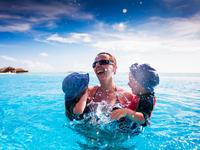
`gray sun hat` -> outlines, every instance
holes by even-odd
[[[137,63],[131,65],[130,70],[135,79],[138,81],[141,86],[142,86],[148,91],[152,93],[154,92],[154,87],[158,85],[159,83],[159,77],[157,71],[148,64],[142,64],[140,65]]]
[[[62,89],[65,94],[65,99],[66,101],[70,101],[72,100],[76,97],[88,86],[89,80],[89,76],[88,72],[87,74],[82,74],[75,72],[73,73],[72,73],[65,77],[65,78],[62,83]]]

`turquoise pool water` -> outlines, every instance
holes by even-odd
[[[76,123],[76,129],[74,128],[74,124],[67,119],[64,114],[64,95],[61,89],[61,84],[63,79],[68,73],[30,73],[26,74],[12,74],[0,75],[0,149],[54,149],[124,149],[119,145],[123,145],[127,149],[140,149],[144,150],[161,149],[199,149],[200,145],[200,74],[160,74],[161,80],[160,85],[156,88],[157,102],[151,120],[151,125],[145,128],[143,132],[136,136],[133,136],[125,134],[119,134],[109,129],[93,127],[87,128],[82,123]],[[118,73],[115,79],[116,83],[126,89],[130,89],[127,84],[128,80],[128,73]],[[93,73],[90,76],[90,86],[98,84],[97,80]],[[94,133],[100,139],[96,140],[89,136],[94,136],[90,133]],[[86,133],[87,129],[89,134]]]

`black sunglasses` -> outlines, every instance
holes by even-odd
[[[98,60],[100,61],[95,61],[92,65],[93,68],[95,68],[97,63],[99,63],[99,65],[106,65],[111,64],[109,65],[114,65],[114,63],[112,61],[108,60]]]

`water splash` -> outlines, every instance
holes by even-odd
[[[109,104],[105,101],[104,100],[100,102],[93,102],[92,100],[92,102],[88,104],[88,107],[92,108],[91,109],[91,113],[89,113],[89,115],[91,118],[91,123],[97,126],[101,126],[109,123],[113,121],[110,119],[110,115],[109,115],[112,111],[113,110],[113,106]]]
[[[132,139],[137,135],[140,133],[138,128],[136,134],[136,130],[129,129],[131,125],[132,127],[133,122],[128,121],[124,123],[129,128],[125,130],[123,128],[123,130],[118,126],[123,123],[112,119],[111,121],[110,114],[113,110],[113,109],[122,108],[121,104],[111,105],[104,101],[99,102],[92,102],[88,104],[88,107],[91,107],[92,111],[88,114],[87,114],[83,120],[70,122],[70,127],[71,129],[76,131],[76,132],[84,137],[86,141],[78,142],[79,147],[85,147],[86,149],[95,148],[103,149],[106,148],[112,148],[117,147],[124,148],[123,142],[124,143],[126,143],[126,141]]]

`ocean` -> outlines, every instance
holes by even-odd
[[[188,150],[200,148],[200,74],[176,74],[174,73],[160,74],[160,83],[155,91],[157,100],[151,119],[151,125],[143,129],[141,133],[135,135],[124,133],[119,133],[110,127],[107,129],[107,124],[102,122],[101,126],[97,127],[93,126],[87,127],[83,122],[71,121],[68,120],[65,115],[64,100],[64,94],[61,88],[62,82],[64,78],[68,73],[28,73],[24,74],[0,74],[0,149],[4,150],[13,149],[24,149],[28,150],[37,149],[64,149],[68,150],[91,149],[136,149],[140,150],[175,149],[188,149]],[[117,73],[115,79],[115,83],[125,89],[130,90],[127,84],[128,82],[128,73]],[[90,86],[98,85],[98,81],[94,73],[90,73]]]

